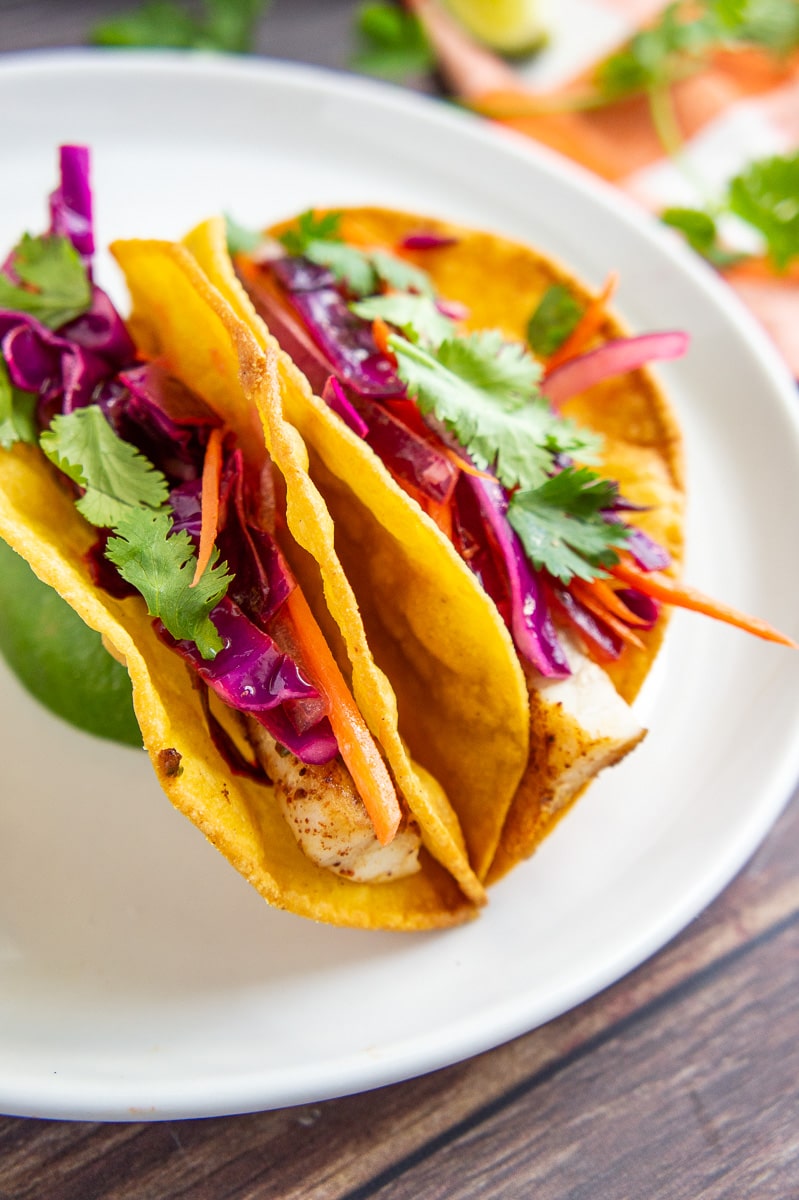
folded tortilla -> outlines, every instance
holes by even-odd
[[[367,928],[410,930],[446,926],[473,917],[485,899],[484,890],[471,867],[457,819],[441,787],[428,771],[414,763],[398,730],[396,700],[384,672],[374,663],[351,587],[333,549],[332,519],[307,475],[304,444],[281,416],[275,353],[258,345],[184,248],[167,243],[120,243],[115,250],[129,277],[134,304],[131,328],[146,356],[158,356],[168,370],[205,400],[236,433],[246,452],[265,459],[267,448],[285,480],[286,520],[303,562],[316,609],[326,611],[325,625],[336,632],[343,664],[362,714],[382,750],[410,817],[420,825],[423,843],[418,874],[380,883],[358,883],[317,866],[301,851],[269,787],[233,774],[210,738],[201,699],[181,661],[156,635],[141,597],[118,599],[95,585],[84,557],[98,535],[74,507],[74,492],[37,447],[19,443],[0,453],[0,535],[103,637],[109,650],[128,667],[143,741],[163,790],[270,904],[316,920]]]
[[[661,645],[667,619],[663,613],[653,629],[641,634],[643,649],[626,646],[619,659],[604,670],[591,663],[574,643],[569,646],[573,677],[549,684],[522,667],[500,614],[438,527],[397,484],[372,450],[334,414],[276,342],[238,278],[226,248],[224,222],[212,219],[193,230],[184,241],[206,274],[251,331],[265,353],[276,353],[282,410],[308,447],[310,478],[325,498],[336,529],[336,548],[358,601],[375,659],[392,679],[410,751],[440,779],[458,815],[474,871],[491,883],[529,855],[600,770],[620,760],[645,733],[629,709]],[[344,209],[338,228],[345,243],[392,252],[410,233],[432,235],[437,248],[402,254],[428,274],[438,295],[466,307],[469,330],[498,329],[510,340],[525,341],[527,320],[550,285],[566,284],[576,298],[588,304],[590,293],[561,267],[530,248],[507,239],[416,214],[372,208]],[[635,523],[667,550],[677,570],[683,553],[683,469],[680,431],[673,412],[647,370],[638,370],[594,386],[565,405],[562,412],[604,436],[603,474],[619,482],[622,495],[642,509]],[[608,314],[595,338],[600,343],[624,334],[617,321]],[[460,618],[450,608],[439,623],[437,615],[457,595]],[[267,232],[276,235],[295,222],[287,221]]]

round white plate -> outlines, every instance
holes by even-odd
[[[494,890],[488,910],[471,926],[435,935],[387,935],[332,929],[270,910],[162,797],[142,756],[81,735],[42,711],[5,673],[0,680],[0,1111],[34,1116],[121,1120],[224,1114],[311,1101],[390,1083],[473,1055],[540,1024],[597,992],[663,945],[727,884],[774,821],[799,772],[799,656],[699,618],[679,615],[641,705],[653,732],[637,752],[598,783],[535,857]],[[0,111],[15,113],[0,129],[0,246],[44,227],[59,142],[91,145],[99,238],[179,235],[200,218],[222,210],[253,226],[316,204],[379,203],[436,213],[526,239],[564,261],[594,286],[614,267],[622,279],[617,309],[634,330],[683,327],[694,336],[690,356],[660,373],[685,425],[690,482],[689,577],[698,585],[797,634],[799,568],[792,531],[799,527],[799,434],[793,385],[757,328],[710,272],[641,214],[573,168],[438,104],[380,85],[292,66],[204,57],[71,53],[7,59],[0,65]],[[125,304],[112,261],[102,255],[99,274]]]

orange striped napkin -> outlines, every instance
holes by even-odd
[[[409,0],[409,5],[425,24],[443,75],[453,93],[485,115],[560,152],[614,184],[656,214],[669,206],[704,207],[709,197],[722,195],[728,181],[754,159],[794,152],[799,145],[799,52],[782,62],[757,49],[714,52],[705,69],[671,88],[673,108],[683,145],[679,166],[665,153],[645,99],[633,98],[591,111],[557,111],[561,102],[584,91],[597,63],[620,47],[638,30],[657,17],[663,0],[550,0],[551,45],[527,66],[511,66],[473,42],[434,0]],[[724,272],[728,280],[769,331],[795,375],[799,378],[799,262],[780,275],[765,262],[755,232],[731,219],[721,229],[735,246],[755,256]]]

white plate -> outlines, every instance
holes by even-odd
[[[330,929],[270,910],[162,797],[142,756],[82,736],[45,713],[5,675],[0,685],[1,784],[0,809],[0,1110],[21,1115],[118,1120],[223,1114],[317,1100],[396,1081],[470,1056],[538,1025],[599,991],[660,947],[721,890],[764,836],[789,794],[799,768],[799,656],[696,617],[679,616],[642,704],[653,732],[638,752],[600,781],[533,859],[494,890],[488,911],[470,927],[435,935],[385,935]],[[45,223],[45,197],[54,180],[57,143],[76,140],[92,145],[99,236],[173,236],[218,209],[252,225],[317,204],[377,202],[441,214],[533,241],[596,285],[613,266],[622,274],[618,310],[635,330],[683,326],[695,339],[689,358],[661,372],[686,428],[691,489],[689,574],[696,584],[797,634],[799,571],[792,531],[799,527],[799,438],[794,387],[757,329],[709,271],[610,191],[557,160],[435,103],[383,86],[283,65],[189,57],[71,54],[7,59],[0,67],[0,110],[16,114],[1,130],[0,246]],[[120,294],[110,259],[101,258],[101,275]]]

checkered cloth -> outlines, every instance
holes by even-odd
[[[795,151],[799,143],[799,53],[782,63],[759,51],[751,49],[715,53],[707,68],[672,88],[674,108],[685,147],[679,167],[666,154],[654,128],[646,99],[634,98],[594,111],[549,112],[522,116],[502,116],[501,122],[585,165],[655,213],[669,206],[705,207],[708,200],[723,194],[726,183],[751,160]],[[433,4],[425,0],[413,6],[427,23],[445,75],[456,94],[490,113],[518,111],[524,95],[555,102],[583,87],[595,66],[659,13],[663,0],[548,0],[541,1],[551,32],[551,45],[529,64],[514,69],[461,38],[439,20]],[[799,263],[780,276],[756,259],[725,273],[730,283],[770,332],[793,372],[799,379]],[[732,218],[722,218],[721,232],[734,248],[757,254],[762,250],[753,230]]]

